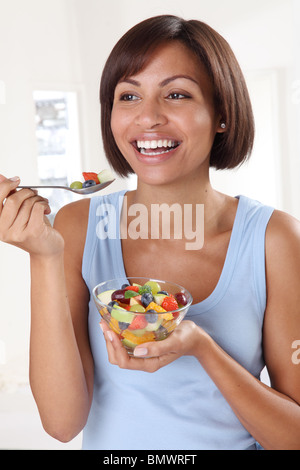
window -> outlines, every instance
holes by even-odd
[[[33,96],[35,105],[38,170],[41,185],[64,185],[68,186],[72,181],[77,179],[81,172],[79,134],[77,104],[77,94],[73,92],[43,91],[34,91]],[[43,196],[49,199],[52,211],[50,218],[51,222],[59,208],[75,199],[75,197],[71,192],[58,189],[46,189],[38,192]]]

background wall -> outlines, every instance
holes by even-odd
[[[299,0],[252,0],[248,3],[237,0],[212,0],[208,2],[201,0],[153,0],[149,2],[142,0],[50,0],[0,0],[0,173],[9,176],[19,175],[24,183],[32,183],[38,180],[34,105],[32,97],[33,89],[76,91],[78,98],[82,168],[90,170],[107,167],[101,144],[98,91],[100,74],[107,56],[116,41],[127,29],[146,17],[164,13],[177,14],[187,18],[197,18],[207,22],[225,36],[236,54],[246,76],[253,103],[257,127],[257,136],[253,156],[248,165],[235,172],[212,172],[212,180],[217,189],[233,195],[243,193],[284,210],[300,219],[300,191],[299,186],[300,164],[300,63],[297,57],[300,44]],[[0,448],[80,448],[80,436],[67,445],[58,443],[45,434],[41,427],[37,411],[28,387],[28,348],[30,321],[29,276],[28,255],[0,242]],[[135,181],[119,180],[114,183],[113,190],[130,187]]]

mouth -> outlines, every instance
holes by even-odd
[[[162,155],[170,152],[179,147],[180,143],[179,141],[174,140],[162,139],[157,140],[144,140],[146,141],[138,140],[131,143],[139,153],[143,155],[152,156]]]

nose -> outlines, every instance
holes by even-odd
[[[164,125],[167,121],[167,117],[164,112],[162,104],[157,101],[153,99],[146,99],[144,98],[137,110],[137,114],[135,119],[135,123],[141,127],[145,129],[152,129],[158,126]]]

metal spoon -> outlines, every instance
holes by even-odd
[[[25,186],[21,185],[17,187],[22,189],[27,188],[32,189],[39,188],[43,189],[45,188],[62,189],[74,192],[81,195],[85,195],[93,193],[105,188],[106,187],[111,184],[114,180],[113,178],[113,180],[105,182],[105,183],[98,184],[80,189],[72,188],[65,186],[55,186],[51,185],[47,186],[48,185],[42,186],[32,186]]]

